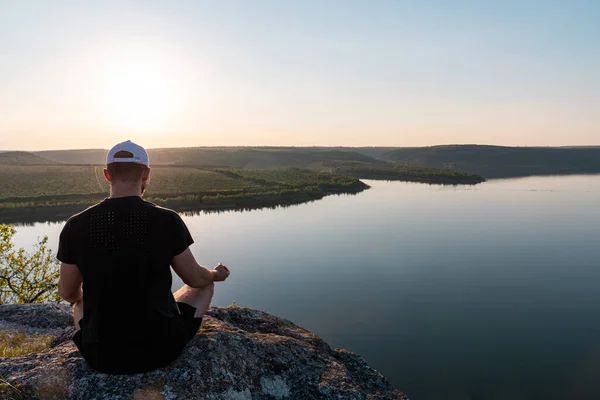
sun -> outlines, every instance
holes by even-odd
[[[108,122],[117,128],[131,132],[137,132],[144,133],[162,131],[168,128],[169,122],[177,108],[179,94],[176,70],[157,55],[132,52],[118,55],[107,60],[104,69],[105,73],[101,89],[103,93],[103,101],[105,105]]]

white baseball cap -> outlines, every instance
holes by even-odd
[[[109,151],[107,155],[106,164],[108,164],[117,162],[134,163],[142,164],[149,168],[149,158],[146,150],[142,147],[134,143],[129,140],[125,141],[116,145],[111,149]],[[134,157],[124,158],[119,157],[115,158],[115,154],[121,151],[125,151],[131,153]]]

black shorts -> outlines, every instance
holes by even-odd
[[[196,308],[185,303],[176,302],[180,312],[180,316],[174,319],[170,335],[166,337],[148,339],[142,336],[135,347],[127,343],[113,343],[109,345],[97,344],[82,344],[82,328],[73,335],[73,341],[90,367],[100,372],[111,374],[129,374],[147,372],[167,365],[178,358],[185,345],[194,337],[200,328],[203,318],[194,318]],[[78,326],[83,327],[81,319]]]

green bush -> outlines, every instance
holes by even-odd
[[[58,291],[59,265],[52,252],[47,246],[48,236],[43,237],[35,247],[35,251],[31,255],[23,249],[15,249],[12,239],[16,231],[13,227],[6,225],[0,225],[0,304],[23,303],[38,303],[52,301],[61,301]]]

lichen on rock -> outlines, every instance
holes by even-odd
[[[19,330],[32,333],[50,332],[55,338],[49,348],[41,352],[10,358],[0,358],[0,398],[13,399],[159,399],[163,400],[184,399],[224,400],[327,399],[369,400],[406,399],[404,394],[390,385],[382,375],[368,365],[360,356],[343,349],[333,349],[319,337],[289,321],[261,311],[238,307],[224,308],[211,308],[204,319],[202,329],[186,347],[179,359],[164,368],[143,374],[127,375],[111,375],[99,373],[89,368],[70,339],[73,332],[68,307],[47,305],[0,305],[0,330]]]

